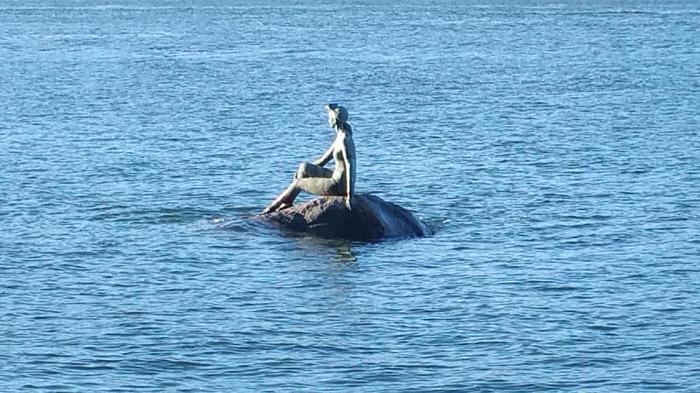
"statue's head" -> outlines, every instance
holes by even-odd
[[[330,103],[324,107],[328,117],[328,123],[331,128],[339,127],[343,127],[347,121],[349,116],[348,112],[346,108],[335,103]]]

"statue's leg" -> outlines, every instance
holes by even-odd
[[[321,178],[329,178],[333,176],[333,171],[329,169],[310,163],[306,162],[302,162],[299,167],[294,177],[295,179],[320,177]]]
[[[332,170],[307,162],[302,162],[293,177],[293,181],[267,208],[263,210],[263,213],[279,210],[289,207],[293,204],[293,200],[297,197],[301,190],[294,184],[297,179],[306,178],[330,178],[334,174]]]
[[[343,192],[344,188],[337,180],[330,178],[315,178],[306,178],[298,179],[295,181],[297,189],[302,190],[315,195],[328,196],[333,196],[344,195]]]
[[[292,206],[294,200],[302,190],[317,195],[329,195],[320,193],[330,186],[323,184],[323,180],[330,180],[333,174],[332,170],[307,162],[302,162],[300,165],[292,183],[284,193],[285,197],[281,199],[281,208]],[[316,190],[320,192],[312,191]]]
[[[291,206],[296,198],[302,190],[317,195],[342,195],[337,181],[332,179],[333,171],[329,169],[307,162],[302,162],[299,167],[292,182],[263,212],[264,213],[275,211]]]
[[[280,195],[264,209],[262,213],[266,213],[279,210],[285,207],[291,206],[294,198],[298,195],[299,191],[297,185],[297,180],[294,180]]]
[[[296,179],[262,212],[265,213],[279,210],[286,207],[291,206],[295,198],[296,198],[302,190],[315,195],[328,196],[336,196],[345,195],[344,186],[336,180],[331,178],[308,177],[306,178]]]

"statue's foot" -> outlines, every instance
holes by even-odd
[[[262,214],[266,214],[271,212],[275,212],[292,207],[294,205],[291,203],[287,202],[283,202],[278,204],[274,203],[265,208],[261,213]]]
[[[279,205],[276,203],[272,203],[269,205],[264,209],[262,211],[260,214],[266,214],[271,212],[276,211]]]
[[[293,205],[294,204],[285,202],[285,203],[280,204],[279,207],[274,211],[281,211],[281,210],[289,208],[293,206]]]

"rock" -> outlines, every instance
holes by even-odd
[[[345,205],[343,197],[319,197],[310,201],[301,203],[280,211],[262,214],[255,217],[260,220],[270,222],[283,228],[294,231],[311,233],[318,236],[370,241],[391,238],[421,237],[433,234],[429,227],[407,210],[395,204],[387,202],[372,194],[361,193],[353,195],[352,204],[352,211],[348,211]]]

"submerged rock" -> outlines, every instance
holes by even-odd
[[[324,237],[333,237],[360,240],[378,240],[388,238],[399,238],[427,236],[432,233],[429,227],[407,210],[395,204],[387,202],[373,194],[353,194],[352,205],[352,211],[348,211],[345,205],[343,197],[319,197],[310,201],[301,203],[280,211],[257,215],[257,219],[273,223],[285,229],[294,231],[305,232]]]

